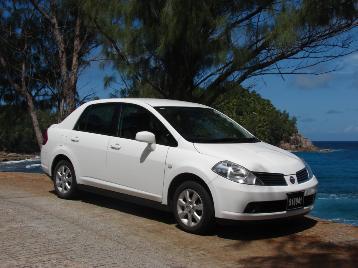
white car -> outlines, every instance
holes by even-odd
[[[58,196],[65,199],[74,197],[78,189],[101,189],[154,201],[171,209],[180,227],[186,231],[194,233],[202,233],[214,225],[215,218],[237,220],[257,220],[281,218],[306,214],[312,210],[318,183],[309,166],[296,155],[259,140],[232,119],[212,108],[203,105],[181,101],[158,99],[125,98],[92,101],[82,105],[71,114],[61,123],[53,125],[47,130],[41,152],[41,167],[53,179],[55,190]]]

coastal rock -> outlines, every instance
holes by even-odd
[[[290,151],[308,151],[312,152],[313,151],[320,151],[320,149],[314,145],[313,144],[310,140],[306,138],[302,135],[298,133],[295,133],[294,135],[290,137],[289,141],[283,142],[282,141],[279,145],[280,148]]]

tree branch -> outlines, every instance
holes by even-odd
[[[206,103],[211,104],[220,94],[226,93],[225,88],[221,91],[217,88],[220,84],[227,80],[230,76],[236,72],[242,72],[234,81],[237,83],[241,83],[253,74],[259,70],[263,70],[281,60],[289,58],[301,52],[304,48],[324,46],[324,42],[337,34],[344,32],[358,25],[358,20],[343,23],[324,29],[321,32],[313,31],[306,34],[298,45],[281,51],[277,51],[272,49],[275,53],[266,57],[265,59],[261,59],[253,65],[245,66],[245,64],[249,64],[251,60],[257,58],[261,52],[267,50],[269,47],[269,38],[264,41],[260,46],[250,53],[250,56],[247,61],[237,65],[233,65],[222,74],[215,79],[202,94],[200,97]]]

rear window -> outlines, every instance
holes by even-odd
[[[103,104],[96,104],[88,106],[82,114],[76,124],[73,130],[92,133],[112,136],[116,136],[115,119],[116,121],[116,113],[118,105],[115,103],[107,103]]]

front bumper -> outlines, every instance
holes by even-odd
[[[316,194],[318,182],[315,177],[303,183],[284,186],[260,186],[239,184],[218,176],[217,178],[213,180],[210,186],[213,195],[215,210],[215,216],[218,218],[236,220],[262,220],[282,218],[306,214],[310,212],[313,208],[313,202],[306,206],[300,209],[287,211],[283,207],[282,211],[277,211],[266,213],[245,213],[245,210],[250,203],[256,203],[274,201],[279,201],[284,202],[287,198],[287,194],[293,192],[304,191],[304,196],[308,198],[312,197]]]

